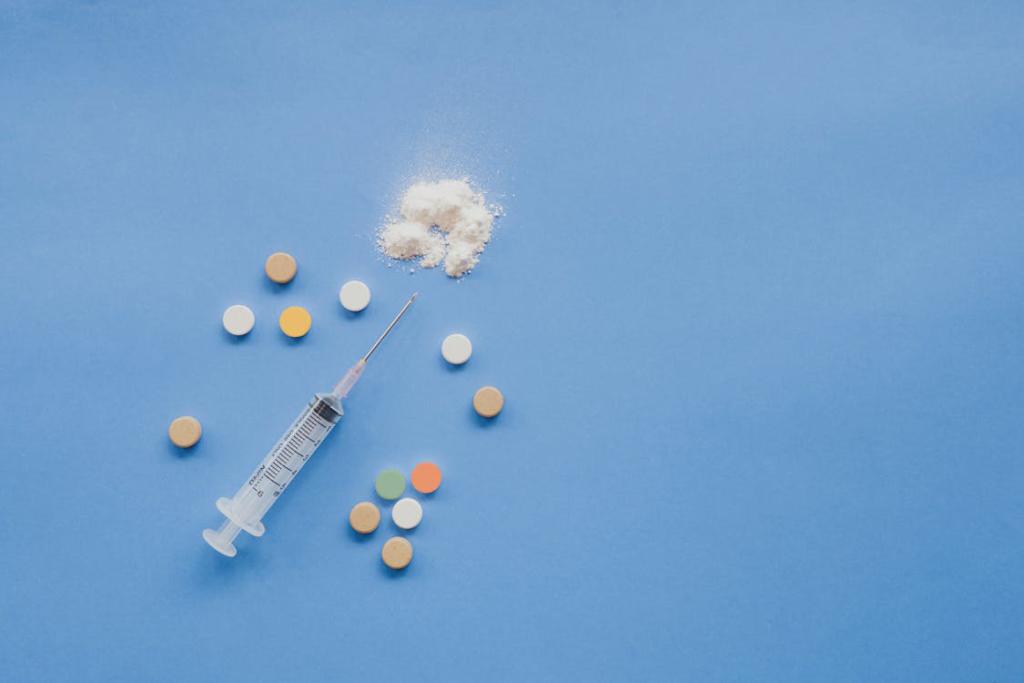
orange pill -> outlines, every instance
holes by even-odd
[[[442,475],[438,466],[430,462],[424,462],[415,466],[411,474],[411,479],[413,487],[419,492],[425,494],[432,493],[438,489],[442,480]]]

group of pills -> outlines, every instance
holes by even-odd
[[[407,483],[401,471],[390,467],[380,472],[375,481],[375,491],[380,498],[386,501],[396,501],[391,512],[392,521],[398,529],[409,530],[419,525],[423,515],[422,507],[416,499],[408,497],[402,498]],[[384,543],[381,554],[384,564],[394,570],[402,570],[412,562],[413,548],[411,542],[403,536],[393,536]],[[376,505],[368,501],[361,501],[353,507],[349,516],[349,523],[355,532],[366,535],[373,533],[378,528],[382,514]],[[441,352],[444,359],[454,365],[462,365],[471,358],[473,347],[469,338],[457,332],[446,337],[442,343]],[[434,463],[424,462],[413,468],[410,478],[414,489],[422,494],[431,494],[439,488],[442,478],[441,471]],[[486,386],[479,389],[474,396],[473,407],[478,414],[487,418],[493,418],[501,412],[505,401],[501,393],[496,387]]]
[[[196,418],[191,416],[181,416],[172,422],[168,431],[171,442],[181,448],[192,448],[202,437],[202,426]],[[235,304],[225,310],[222,317],[222,323],[225,330],[232,335],[239,337],[247,335],[255,326],[255,314],[247,305]],[[267,258],[264,269],[268,280],[281,285],[291,282],[297,274],[298,265],[294,257],[284,252],[277,252]],[[279,316],[279,325],[283,333],[291,338],[300,338],[308,333],[312,324],[312,317],[305,308],[298,306],[287,307]],[[369,287],[361,281],[351,279],[343,285],[339,293],[340,302],[345,309],[352,312],[360,312],[368,306],[371,296]]]
[[[423,514],[422,506],[416,499],[409,497],[401,498],[406,488],[405,478],[401,471],[392,468],[381,471],[375,481],[375,491],[380,498],[386,501],[393,501],[400,498],[392,507],[391,518],[396,527],[405,530],[411,530],[420,524]],[[373,502],[361,501],[354,506],[349,515],[349,522],[353,530],[362,535],[372,534],[380,524],[381,512]],[[401,536],[395,536],[387,540],[382,549],[382,561],[389,567],[396,570],[404,569],[412,561],[413,549],[409,540]],[[422,494],[432,494],[440,487],[442,476],[439,466],[430,462],[423,462],[415,466],[410,477],[414,489]]]
[[[285,309],[279,316],[279,327],[284,334],[291,338],[301,338],[311,330],[312,318],[308,310],[300,306],[293,306]],[[249,307],[242,304],[235,304],[226,309],[222,317],[222,323],[226,331],[235,336],[244,336],[252,330],[255,324],[255,315]],[[292,281],[297,274],[297,262],[290,254],[280,252],[272,254],[265,262],[265,274],[272,282],[283,285]],[[350,280],[343,285],[339,293],[339,299],[343,307],[352,312],[360,312],[368,306],[371,296],[369,287],[363,282],[356,280]]]
[[[443,358],[448,362],[454,365],[461,365],[468,361],[472,354],[472,343],[464,334],[456,333],[450,335],[443,340],[441,350]],[[495,417],[501,412],[504,402],[503,396],[499,390],[492,386],[486,386],[477,390],[473,399],[474,410],[480,415],[487,418]]]
[[[396,501],[391,510],[391,518],[396,527],[403,530],[412,530],[420,524],[423,514],[421,503],[412,497],[401,498],[406,488],[405,476],[398,469],[386,469],[379,473],[375,482],[376,493],[384,501]],[[202,425],[193,416],[182,416],[172,422],[168,431],[171,442],[181,448],[192,448],[202,436]],[[384,562],[391,569],[402,570],[410,564],[413,554],[412,544],[403,536],[393,536],[386,541],[380,553]],[[363,501],[353,507],[349,516],[350,526],[359,534],[370,535],[377,529],[381,520],[381,511],[373,502]],[[308,311],[300,306],[291,306],[280,313],[279,324],[282,332],[293,339],[302,337],[311,330],[312,319]],[[221,318],[226,332],[236,336],[245,336],[255,326],[255,315],[248,306],[237,304],[228,308]],[[281,252],[270,255],[265,264],[265,274],[274,284],[288,284],[297,274],[297,263],[291,255]],[[466,335],[457,333],[446,336],[441,345],[441,354],[448,363],[461,366],[469,360],[473,352],[473,345]],[[483,386],[475,392],[472,403],[474,410],[482,417],[493,418],[503,410],[504,396],[494,386]],[[348,311],[359,312],[368,306],[371,296],[369,287],[363,282],[352,280],[344,284],[339,293],[340,304]],[[422,462],[413,469],[410,477],[414,489],[422,494],[431,494],[439,488],[442,478],[440,469],[434,463]]]
[[[181,416],[172,421],[168,431],[171,442],[181,448],[190,448],[198,442],[202,434],[202,426],[196,418],[191,416]],[[495,386],[483,386],[475,392],[472,403],[474,410],[481,416],[487,418],[496,417],[504,407],[504,396]],[[472,352],[472,344],[466,336],[461,334],[451,334],[442,342],[442,356],[450,363],[460,365],[467,362]]]

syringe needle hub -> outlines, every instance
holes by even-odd
[[[344,376],[334,388],[332,393],[339,398],[346,398],[351,389],[357,382],[366,366],[365,361],[361,359],[347,371]]]

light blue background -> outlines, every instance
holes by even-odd
[[[466,3],[311,4],[307,3],[4,3],[0,12],[0,229],[3,233],[0,374],[0,678],[6,681],[397,680],[464,681],[1020,681],[1024,676],[1024,50],[1024,12],[1019,3],[701,4],[520,3],[497,9]],[[312,393],[330,387],[414,290],[423,293],[347,403],[347,418],[270,515],[263,539],[241,536],[234,561],[214,554],[199,533],[220,521],[214,499],[233,493]],[[376,259],[371,234],[409,179],[429,173],[469,174],[508,210],[476,271],[460,283],[431,271],[411,275]],[[427,501],[410,569],[394,576],[379,561],[389,524],[365,541],[354,539],[345,519],[382,467],[409,468],[426,457],[443,466],[445,485]],[[206,432],[198,448],[183,453],[167,444],[167,424],[182,413],[199,416]],[[291,286],[275,288],[261,274],[264,257],[280,249],[295,254],[301,269]],[[470,395],[484,383],[502,387],[507,410],[487,425],[470,413]],[[289,344],[275,326],[286,305],[306,305],[315,320],[310,336]],[[220,327],[221,311],[241,301],[257,312],[255,332],[236,343]],[[476,344],[471,363],[455,371],[439,360],[441,338],[463,330]],[[347,278],[366,280],[374,300],[362,316],[345,315],[335,295]]]

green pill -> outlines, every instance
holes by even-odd
[[[405,491],[406,483],[403,475],[399,470],[391,468],[381,471],[376,478],[375,487],[377,494],[382,498],[386,500],[394,500],[400,497]]]

